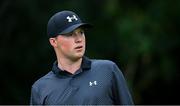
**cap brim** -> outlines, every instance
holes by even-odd
[[[79,23],[81,24],[76,24],[69,27],[64,30],[60,33],[58,34],[66,34],[71,32],[76,29],[80,27],[87,28],[91,28],[93,26],[91,24],[85,23]]]

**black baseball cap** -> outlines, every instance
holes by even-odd
[[[49,19],[47,27],[47,32],[48,38],[56,37],[57,35],[61,35],[69,33],[73,31],[74,30],[79,27],[88,28],[92,27],[92,25],[87,23],[83,23],[79,17],[78,15],[71,11],[64,10],[64,11],[59,12],[55,14]]]

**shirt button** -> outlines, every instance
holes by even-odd
[[[72,76],[73,80],[75,77],[76,76]]]

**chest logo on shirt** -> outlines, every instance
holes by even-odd
[[[96,86],[98,84],[97,81],[93,81],[91,82],[90,80],[89,85],[90,86]]]

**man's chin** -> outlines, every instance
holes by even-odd
[[[79,59],[83,57],[83,55],[77,55],[76,58]]]
[[[80,59],[84,56],[83,54],[80,54],[73,56],[72,60],[75,61],[79,60]]]

